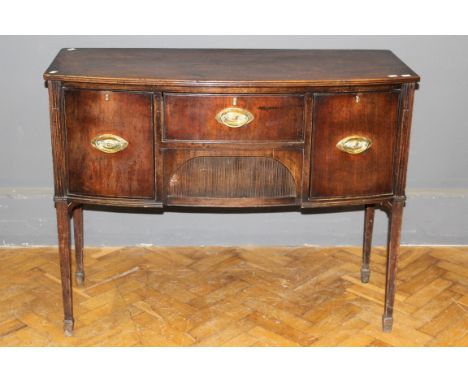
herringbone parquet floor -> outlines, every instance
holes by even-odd
[[[74,287],[75,317],[76,321],[74,338],[63,337],[62,314],[58,259],[55,248],[0,248],[0,345],[5,346],[468,346],[468,248],[403,247],[400,255],[393,333],[383,333],[380,326],[383,306],[385,261],[384,250],[378,247],[373,251],[370,284],[361,284],[359,277],[361,248],[336,248],[302,247],[295,248],[223,247],[150,247],[85,249],[86,284],[81,288]]]

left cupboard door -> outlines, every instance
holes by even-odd
[[[152,108],[152,96],[148,93],[67,89],[64,93],[64,105],[67,147],[68,193],[77,195],[130,198],[154,198],[155,191],[154,146]]]

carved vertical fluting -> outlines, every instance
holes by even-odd
[[[65,133],[64,128],[62,128],[61,103],[61,85],[60,81],[48,81],[49,103],[51,137],[53,161],[55,198],[57,199],[62,199],[66,194],[66,178]]]
[[[304,124],[305,128],[304,135],[304,145],[302,165],[302,191],[301,200],[307,200],[309,195],[311,194],[310,185],[311,187],[311,152],[312,140],[313,118],[314,100],[314,96],[311,92],[305,95],[305,103]]]
[[[411,126],[412,120],[412,114],[414,98],[414,94],[416,87],[415,83],[404,84],[402,88],[401,113],[399,131],[399,141],[397,146],[398,148],[395,165],[396,172],[394,186],[394,194],[397,196],[404,196],[405,194],[406,179],[408,159]]]
[[[265,157],[257,157],[203,156],[193,158],[184,163],[171,177],[169,183],[169,196],[176,197],[238,198],[274,198],[293,197],[297,195],[294,178],[286,166],[276,159]]]
[[[153,112],[153,126],[154,148],[155,182],[155,190],[156,200],[160,201],[163,197],[163,168],[162,151],[160,145],[161,140],[162,142],[162,127],[163,109],[164,111],[163,102],[163,98],[162,93],[154,93],[153,96],[152,108]]]

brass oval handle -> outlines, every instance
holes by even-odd
[[[338,142],[336,146],[341,151],[351,154],[358,154],[362,153],[370,148],[372,144],[372,140],[366,137],[355,135],[346,137]]]
[[[250,111],[241,108],[233,107],[229,107],[220,111],[215,117],[218,122],[227,126],[231,128],[238,128],[246,125],[251,122],[255,118]]]
[[[123,150],[128,146],[128,142],[124,139],[118,136],[111,134],[104,134],[96,136],[91,142],[91,145],[98,150],[105,153],[116,153]]]

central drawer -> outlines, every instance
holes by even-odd
[[[216,142],[243,141],[248,142],[257,141],[302,142],[304,135],[304,95],[214,95],[165,93],[164,99],[163,141],[197,141]]]

